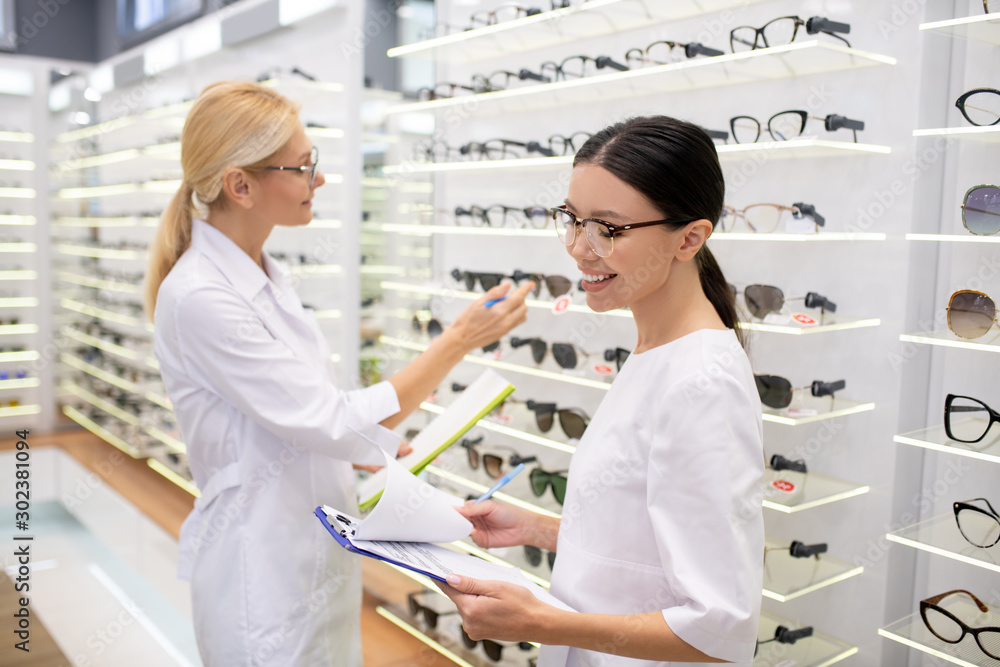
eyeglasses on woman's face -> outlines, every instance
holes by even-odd
[[[624,224],[615,224],[595,218],[580,219],[565,207],[549,208],[549,214],[553,222],[558,238],[568,247],[572,247],[575,243],[579,230],[581,230],[591,250],[600,257],[607,258],[613,253],[615,237],[625,231],[647,227],[669,224],[674,225],[685,225],[701,218],[672,219]]]
[[[309,187],[311,190],[314,186],[317,172],[318,162],[318,148],[312,145],[311,154],[309,160],[309,164],[300,166],[268,166],[264,167],[265,170],[286,171],[298,172],[303,173],[307,173],[309,177]]]

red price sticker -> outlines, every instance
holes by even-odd
[[[772,487],[778,490],[786,493],[790,493],[794,492],[796,488],[794,484],[786,480],[776,480],[771,483]]]
[[[612,374],[614,370],[610,367],[605,365],[596,365],[592,368],[597,374],[607,376]]]
[[[804,326],[813,326],[817,325],[817,320],[816,320],[810,316],[803,313],[796,313],[793,315],[793,319],[800,324]]]
[[[562,295],[554,301],[552,310],[553,314],[562,314],[568,311],[571,301],[571,297],[568,295]]]

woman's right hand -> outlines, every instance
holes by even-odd
[[[530,281],[511,291],[511,284],[506,282],[491,289],[470,305],[456,317],[446,331],[451,339],[469,351],[489,345],[499,340],[513,329],[526,321],[527,315],[527,306],[524,302],[526,297],[535,286],[535,282]],[[506,298],[486,309],[485,304],[489,301],[503,298],[506,294]]]
[[[457,508],[459,512],[473,524],[474,528],[471,534],[473,541],[482,548],[518,546],[526,543],[526,536],[531,532],[530,523],[532,513],[508,504],[488,500],[477,504],[467,500],[464,506]]]

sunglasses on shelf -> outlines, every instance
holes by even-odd
[[[493,640],[486,639],[480,640],[472,640],[467,634],[463,627],[461,628],[462,642],[467,648],[471,650],[481,643],[484,651],[489,659],[495,662],[501,661],[503,657],[503,652],[505,645]],[[520,642],[516,644],[521,651],[529,651],[533,648],[532,644],[525,642]]]
[[[792,630],[784,626],[779,625],[776,629],[773,637],[766,640],[757,640],[755,647],[754,656],[756,656],[761,645],[775,642],[783,644],[794,644],[801,639],[812,636],[813,632],[813,627],[808,627]]]
[[[959,594],[968,596],[983,614],[989,614],[990,608],[970,592],[963,590],[953,590],[920,601],[920,615],[927,629],[939,639],[950,644],[958,644],[967,635],[972,635],[981,651],[994,660],[1000,660],[1000,627],[995,626],[971,627],[952,612],[940,606],[939,603],[948,596]]]
[[[977,498],[953,503],[953,509],[958,527],[964,538],[972,545],[981,548],[989,548],[995,546],[1000,540],[1000,516],[986,498]],[[972,503],[982,503],[986,505],[985,509]]]
[[[534,567],[541,566],[543,559],[543,550],[541,548],[531,545],[524,545],[523,548],[525,557],[529,564]],[[550,571],[554,568],[554,564],[556,559],[556,552],[546,551],[545,554],[548,565]]]
[[[975,126],[990,126],[1000,124],[1000,90],[989,88],[976,88],[962,94],[956,101],[955,105],[961,112],[966,121]]]
[[[526,273],[519,270],[515,270],[512,276],[513,281],[519,284],[526,279],[535,282],[535,288],[531,294],[537,298],[540,294],[543,283],[551,297],[555,298],[568,293],[573,289],[574,285],[570,279],[564,276],[554,275],[548,275],[533,273]],[[579,283],[577,287],[579,290]]]
[[[675,63],[701,55],[714,56],[725,55],[722,51],[709,47],[697,42],[683,43],[666,40],[661,40],[652,43],[643,49],[633,48],[626,52],[625,59],[626,69],[648,66],[666,65]]]
[[[457,609],[444,612],[441,612],[421,604],[417,597],[424,595],[424,593],[418,593],[412,592],[408,594],[408,609],[411,615],[416,618],[422,615],[427,626],[436,630],[438,623],[438,618],[441,616],[457,614]]]
[[[589,415],[577,408],[567,408],[559,409],[556,403],[540,403],[530,399],[526,403],[526,407],[535,414],[537,426],[544,433],[548,433],[551,429],[557,416],[561,427],[568,438],[575,439],[581,439],[590,421]]]
[[[824,296],[814,292],[809,292],[803,297],[785,297],[781,289],[774,286],[754,284],[746,286],[743,293],[746,306],[751,315],[763,320],[770,313],[780,313],[786,302],[803,300],[805,308],[819,308],[822,314],[828,312],[835,313],[838,306]],[[738,293],[737,286],[730,284],[730,289],[734,299]]]
[[[450,275],[458,282],[463,282],[468,291],[473,291],[477,282],[485,292],[497,286],[509,276],[499,273],[477,272],[463,271],[457,268],[452,270]]]
[[[839,40],[849,47],[851,46],[848,40],[835,33],[849,34],[851,29],[849,24],[815,16],[805,20],[797,16],[787,16],[774,19],[760,27],[744,26],[737,27],[730,32],[730,44],[732,52],[736,53],[791,44],[795,39],[800,28],[805,26],[807,34],[826,34]]]
[[[414,333],[426,335],[433,339],[440,335],[443,331],[443,327],[439,320],[435,318],[424,319],[419,314],[415,314],[411,321],[411,327]]]
[[[997,322],[997,309],[994,300],[987,294],[973,290],[961,290],[956,292],[951,296],[947,310],[948,328],[958,337],[971,340],[980,338],[987,334]]]
[[[581,360],[585,360],[591,357],[600,355],[606,361],[610,362],[615,361],[619,366],[628,357],[628,353],[621,348],[607,349],[600,353],[591,353],[583,351],[573,344],[567,343],[552,343],[551,346],[541,338],[527,338],[511,337],[509,342],[512,349],[518,349],[526,345],[530,346],[532,357],[536,364],[542,364],[550,348],[554,359],[561,368],[569,370],[577,368]]]
[[[480,436],[472,440],[467,438],[460,441],[460,446],[467,450],[469,466],[474,470],[480,470],[480,463],[488,475],[495,478],[504,474],[504,458],[493,453],[480,452],[480,446],[484,438]],[[537,460],[535,456],[523,457],[511,448],[503,446],[494,446],[490,448],[497,450],[503,449],[513,452],[509,459],[509,465],[515,467],[522,463],[531,463]]]
[[[856,120],[835,114],[830,114],[824,117],[813,116],[803,110],[787,110],[775,114],[767,121],[766,128],[773,141],[779,142],[799,138],[803,133],[809,119],[822,121],[826,131],[831,132],[841,129],[852,129],[854,142],[857,143],[857,131],[866,129],[864,121]],[[762,125],[756,118],[744,115],[730,118],[730,128],[734,141],[739,144],[751,144],[760,140]]]
[[[796,220],[807,218],[812,219],[817,228],[825,225],[825,218],[817,212],[814,205],[799,202],[788,206],[770,203],[753,204],[741,209],[725,206],[719,224],[723,232],[729,232],[734,230],[738,220],[742,219],[749,230],[754,233],[771,233],[778,229],[782,220],[789,216]]]
[[[948,393],[945,403],[944,421],[946,434],[950,440],[965,443],[976,443],[983,440],[994,423],[1000,423],[1000,414],[978,399]]]
[[[465,224],[492,227],[532,227],[538,229],[544,228],[548,220],[547,209],[540,207],[513,207],[501,204],[495,204],[488,207],[482,207],[475,205],[465,208],[460,206],[455,208],[454,215],[457,224]]]
[[[567,470],[555,471],[546,471],[539,467],[532,470],[529,477],[529,480],[532,491],[536,497],[542,497],[547,488],[551,487],[554,498],[561,506],[564,502],[567,484]]]
[[[791,404],[794,392],[808,390],[814,397],[830,396],[846,387],[846,380],[841,380],[830,382],[815,380],[807,387],[793,388],[792,383],[784,377],[769,375],[762,375],[754,374],[755,383],[762,403],[767,406],[777,409],[782,409],[787,407]]]
[[[972,187],[966,193],[961,204],[963,225],[971,234],[984,236],[1000,234],[1000,186],[992,185],[978,185]]]

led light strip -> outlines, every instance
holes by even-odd
[[[841,581],[845,580],[863,573],[864,568],[861,566],[857,566],[849,570],[840,574],[831,577],[812,585],[785,595],[771,591],[765,588],[763,591],[763,596],[780,602],[786,602],[800,597],[812,592],[825,588]]]
[[[0,252],[13,253],[35,253],[37,250],[37,245],[34,243],[0,243]]]
[[[126,423],[131,426],[139,426],[139,419],[114,405],[94,395],[72,382],[68,381],[64,381],[59,384],[60,388]]]
[[[887,533],[886,538],[890,541],[948,558],[971,565],[998,572],[1000,572],[1000,564],[973,558],[940,547],[936,547],[926,543],[914,540],[891,533]]]
[[[761,233],[727,232],[716,231],[710,237],[709,241],[765,241],[788,242],[859,241],[885,241],[888,236],[884,233],[827,232],[805,233]]]
[[[24,405],[22,406],[4,407],[0,409],[0,418],[22,416],[37,414],[41,413],[41,406],[37,405]]]
[[[35,168],[35,163],[29,160],[7,159],[0,159],[0,170],[19,171],[33,171]]]
[[[476,426],[482,428],[553,449],[571,454],[575,453],[576,448],[570,445],[538,436],[515,429],[484,420],[480,420]],[[424,402],[419,406],[422,410],[436,414],[441,414],[446,410],[442,407],[431,403]]]
[[[178,486],[187,491],[197,498],[201,496],[200,490],[191,482],[187,480],[177,473],[161,462],[153,458],[147,458],[146,460],[149,467],[163,476]]]
[[[10,298],[0,298],[0,308],[29,308],[38,306],[38,299],[34,297],[20,297],[16,298],[12,297]]]
[[[60,298],[60,305],[64,308],[90,316],[138,328],[143,328],[150,332],[154,331],[151,323],[147,323],[137,318],[116,313],[92,306],[67,298]]]
[[[34,143],[34,135],[29,133],[6,131],[0,131],[0,142],[23,143]]]
[[[763,421],[792,426],[797,426],[859,413],[874,410],[876,404],[872,403],[861,403],[849,408],[841,409],[806,417],[790,417],[764,412],[762,416]]]
[[[84,415],[75,408],[65,404],[62,408],[63,413],[68,417],[105,441],[114,446],[132,458],[142,458],[137,449],[97,424]]]
[[[23,226],[30,226],[35,225],[37,221],[35,216],[31,215],[21,215],[5,214],[0,216],[0,225]]]
[[[894,435],[893,440],[896,443],[920,447],[959,456],[963,456],[979,460],[1000,463],[1000,451],[996,454],[990,454],[968,449],[969,450],[944,444],[927,441],[909,437],[904,435]]]
[[[83,276],[63,271],[57,271],[56,274],[59,279],[67,283],[121,293],[130,294],[139,294],[140,290],[139,286],[123,282],[119,282],[106,280],[88,276]]]
[[[12,271],[0,271],[0,280],[5,281],[36,280],[37,278],[37,272],[33,270],[16,270]]]
[[[0,187],[0,198],[17,198],[30,199],[35,197],[35,190],[30,188],[12,187]]]
[[[909,241],[955,242],[960,243],[1000,243],[1000,236],[992,236],[960,235],[917,234],[907,233],[904,238]]]
[[[40,387],[40,378],[20,378],[22,379],[0,380],[0,389],[19,389]]]
[[[464,361],[489,367],[540,377],[557,381],[599,389],[606,391],[611,387],[610,383],[600,382],[532,368],[511,363],[496,361],[472,355],[465,355]],[[428,346],[408,342],[384,335],[379,337],[379,341],[383,344],[419,352],[425,351]]]
[[[857,496],[867,494],[870,490],[870,486],[864,485],[850,490],[835,494],[810,502],[793,505],[785,505],[765,499],[763,501],[763,507],[789,514],[805,510],[843,500]]]
[[[903,334],[898,338],[903,342],[910,342],[929,345],[981,351],[990,352],[1000,352],[1000,345],[968,342],[960,340],[956,340],[940,339],[926,336],[911,334]]]

